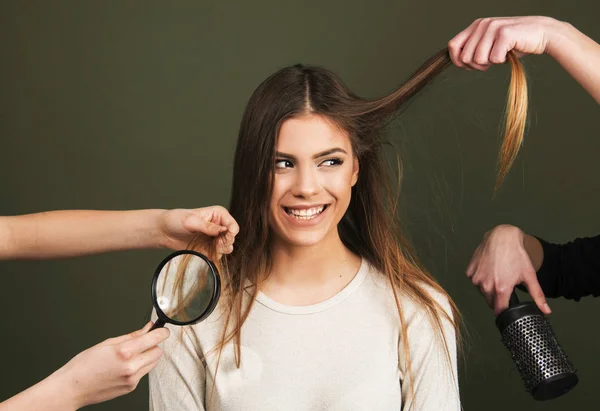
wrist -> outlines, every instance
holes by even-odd
[[[525,233],[524,243],[524,247],[531,261],[534,271],[538,272],[540,269],[543,262],[543,248],[541,244],[536,237],[526,234]]]
[[[166,241],[164,223],[166,210],[158,209],[149,209],[147,210],[140,210],[141,215],[138,221],[140,225],[139,229],[142,237],[142,248],[163,248]]]
[[[53,410],[70,411],[74,411],[86,405],[82,402],[83,397],[78,391],[73,379],[69,374],[68,370],[64,370],[64,366],[39,383],[41,392],[48,393],[44,396],[47,405],[50,405],[49,409]]]
[[[156,210],[155,227],[154,231],[155,235],[153,248],[169,249],[173,247],[172,240],[168,233],[168,228],[169,212],[172,210],[165,209]]]
[[[546,54],[556,59],[559,54],[560,56],[561,50],[566,50],[566,43],[568,43],[573,32],[577,30],[576,28],[569,23],[551,18],[546,31],[547,41]]]

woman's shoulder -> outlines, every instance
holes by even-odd
[[[421,317],[428,312],[423,300],[416,297],[413,290],[417,290],[427,299],[435,303],[437,309],[444,311],[447,315],[452,316],[452,311],[450,299],[447,293],[440,288],[434,286],[422,281],[417,281],[412,285],[411,289],[398,283],[396,287],[398,300],[401,306],[402,311],[407,319],[414,316]],[[388,302],[391,301],[395,307],[395,301],[394,290],[392,286],[391,281],[386,274],[377,269],[372,263],[368,262],[369,268],[369,272],[366,283],[367,287],[371,289],[373,293],[377,294]]]

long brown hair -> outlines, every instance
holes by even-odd
[[[348,134],[360,166],[358,182],[353,188],[349,207],[338,226],[341,241],[352,251],[367,260],[388,279],[394,294],[403,336],[408,331],[399,295],[405,295],[426,311],[450,358],[443,334],[442,322],[447,319],[454,327],[458,339],[460,318],[456,305],[419,260],[403,233],[397,211],[398,193],[397,184],[392,184],[392,174],[383,159],[384,140],[382,136],[384,128],[407,102],[452,62],[445,48],[427,61],[401,86],[386,96],[371,100],[357,96],[333,73],[321,67],[297,65],[283,68],[266,79],[251,96],[242,119],[235,153],[230,212],[240,226],[233,253],[227,256],[222,267],[223,291],[221,304],[224,309],[224,323],[221,343],[215,348],[220,354],[227,343],[233,341],[237,367],[241,361],[241,329],[251,310],[260,286],[261,277],[270,270],[271,258],[269,246],[270,232],[268,223],[269,201],[272,192],[275,145],[281,125],[288,119],[308,114],[320,115],[331,120]],[[498,183],[502,180],[515,157],[522,139],[526,110],[526,92],[523,72],[517,58],[511,58],[513,81],[510,87],[507,120]],[[430,294],[431,288],[448,299],[451,309],[450,316]],[[403,337],[403,355],[413,388],[411,366],[407,339]]]

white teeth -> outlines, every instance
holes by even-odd
[[[311,219],[315,217],[324,211],[325,205],[320,207],[316,207],[308,209],[295,209],[285,208],[286,212],[290,215],[298,219],[305,220]]]

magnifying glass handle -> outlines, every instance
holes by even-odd
[[[165,324],[166,323],[162,320],[160,319],[156,319],[158,320],[156,321],[148,332],[150,332],[155,329],[163,327]]]

